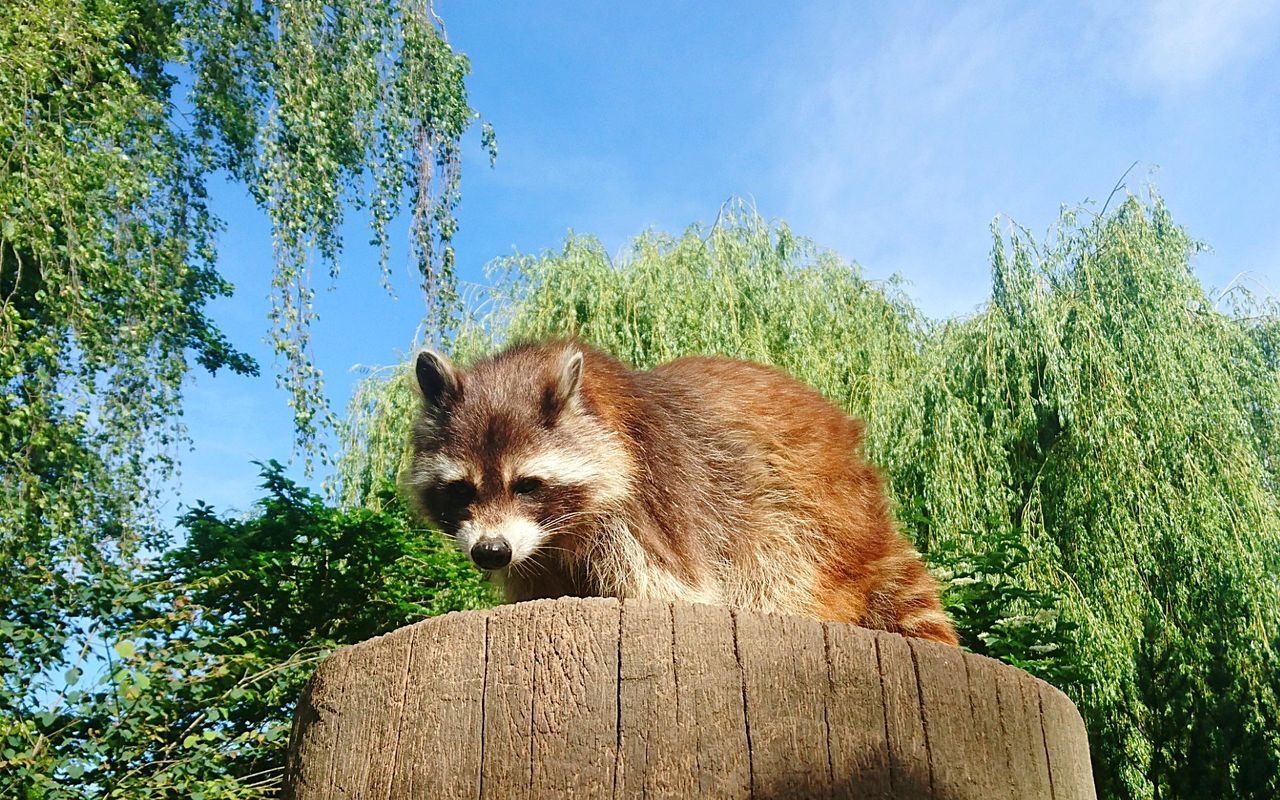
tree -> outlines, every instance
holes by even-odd
[[[274,238],[272,335],[304,453],[329,416],[308,345],[312,267],[338,271],[340,224],[348,204],[367,210],[385,271],[389,222],[404,208],[412,211],[414,248],[435,329],[448,330],[454,302],[452,240],[460,174],[459,142],[476,117],[466,98],[467,59],[450,47],[428,0],[37,0],[12,6],[0,19],[0,532],[0,722],[15,754],[36,752],[43,746],[36,720],[61,693],[63,656],[100,645],[101,621],[133,589],[137,552],[164,548],[167,538],[154,513],[156,493],[173,468],[184,437],[180,414],[183,379],[195,368],[257,374],[257,365],[230,343],[205,312],[207,301],[232,290],[215,269],[217,219],[206,202],[205,179],[219,169],[243,183],[272,221]],[[493,137],[486,125],[481,136],[493,154]]]
[[[209,800],[271,796],[281,780],[294,703],[317,662],[340,645],[356,643],[438,613],[490,606],[495,600],[477,570],[435,531],[411,523],[390,486],[384,487],[387,511],[337,510],[286,478],[277,462],[262,467],[264,495],[248,518],[227,517],[202,504],[182,516],[183,543],[149,565],[145,574],[116,588],[112,602],[97,621],[106,647],[102,664],[94,653],[82,653],[70,663],[59,703],[28,721],[41,749],[8,746],[0,794],[52,798],[111,797],[139,798],[202,797]]]

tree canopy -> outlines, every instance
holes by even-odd
[[[257,374],[258,364],[232,344],[206,312],[210,301],[233,290],[215,268],[219,219],[207,200],[206,181],[217,172],[241,183],[271,220],[274,247],[261,266],[272,273],[272,312],[267,326],[294,413],[298,442],[308,459],[320,429],[331,420],[309,346],[313,270],[337,272],[342,245],[338,230],[349,207],[365,212],[386,273],[390,222],[403,210],[411,214],[414,251],[434,327],[447,331],[455,302],[452,242],[459,193],[461,136],[479,119],[467,102],[467,58],[452,49],[429,0],[367,2],[287,0],[38,0],[11,5],[0,18],[0,609],[0,712],[14,753],[40,744],[27,719],[62,679],[51,673],[131,588],[139,553],[164,548],[168,538],[156,512],[157,493],[174,469],[185,438],[180,415],[183,381],[195,369]],[[481,140],[494,155],[493,133],[484,124]]]
[[[274,243],[272,333],[303,445],[313,440],[326,409],[308,347],[312,266],[337,268],[341,245],[338,230],[348,203],[367,208],[385,268],[389,223],[407,201],[412,207],[417,257],[439,328],[453,303],[453,214],[458,198],[460,136],[477,117],[466,102],[467,59],[451,50],[428,2],[345,3],[122,0],[90,3],[44,0],[15,7],[0,23],[0,264],[0,452],[0,510],[5,563],[35,564],[4,586],[21,596],[136,546],[148,530],[147,502],[181,441],[181,382],[193,367],[254,373],[258,366],[232,346],[204,312],[208,300],[232,291],[215,269],[216,218],[207,206],[204,180],[219,169],[242,181],[272,220]]]

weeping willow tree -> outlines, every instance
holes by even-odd
[[[1131,198],[1109,214],[1067,214],[1044,244],[1017,228],[995,230],[991,300],[971,316],[938,324],[920,318],[896,283],[874,284],[848,263],[737,206],[713,225],[675,237],[648,233],[616,264],[593,239],[571,237],[559,251],[498,261],[486,314],[466,320],[455,343],[464,362],[506,341],[546,335],[578,334],[643,368],[686,353],[721,353],[781,365],[868,422],[868,454],[887,471],[903,525],[962,602],[952,608],[970,629],[972,647],[1006,639],[1001,655],[1057,679],[1080,704],[1091,730],[1100,797],[1272,797],[1280,787],[1280,672],[1273,667],[1280,628],[1280,510],[1276,499],[1280,400],[1280,319],[1272,306],[1236,291],[1211,299],[1190,270],[1196,246],[1159,203]],[[401,367],[371,375],[353,398],[335,490],[343,503],[370,504],[375,487],[402,468],[414,399]],[[1062,624],[1038,624],[1043,615],[1060,615]],[[978,564],[958,575],[957,563]]]
[[[1277,503],[1275,416],[1280,406],[1280,365],[1271,346],[1280,318],[1243,296],[1241,313],[1224,313],[1198,282],[1188,262],[1196,247],[1157,201],[1146,207],[1131,199],[1112,214],[1080,224],[1069,215],[1046,246],[1016,231],[1007,242],[995,236],[992,298],[983,314],[941,328],[901,408],[889,461],[899,494],[915,498],[928,522],[916,530],[926,545],[997,518],[1019,531],[1033,556],[1029,569],[1034,584],[1054,587],[1079,630],[1064,644],[1082,676],[1071,690],[1085,713],[1095,746],[1100,795],[1147,797],[1274,796],[1280,780],[1280,729],[1276,727],[1280,673],[1273,667],[1280,628],[1280,507]]]
[[[450,47],[429,0],[34,0],[7,5],[0,17],[0,741],[0,795],[14,791],[9,777],[54,780],[48,755],[62,726],[55,718],[80,695],[64,664],[94,645],[103,618],[145,594],[132,585],[138,551],[164,544],[154,502],[184,440],[181,418],[182,381],[195,369],[255,374],[258,366],[229,342],[206,313],[207,302],[232,291],[216,269],[217,219],[206,199],[206,177],[221,171],[241,183],[270,218],[275,252],[264,253],[261,268],[272,275],[270,334],[305,454],[330,417],[309,349],[313,269],[337,273],[343,215],[353,205],[367,213],[386,277],[389,224],[402,210],[411,214],[414,250],[436,328],[447,329],[454,301],[452,240],[459,185],[461,136],[477,119],[465,92],[468,61]],[[119,728],[109,708],[82,713],[100,730]],[[135,777],[165,766],[143,759],[119,767]],[[492,133],[485,126],[481,138],[493,153]],[[57,797],[53,788],[22,790]]]

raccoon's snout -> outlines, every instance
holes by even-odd
[[[472,560],[481,568],[487,570],[501,569],[510,563],[512,556],[512,550],[510,545],[504,538],[483,538],[471,547],[470,554]]]

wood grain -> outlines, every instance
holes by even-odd
[[[1078,712],[1062,692],[1014,668],[946,646],[807,618],[751,613],[709,606],[598,599],[544,600],[439,617],[337,652],[322,664],[299,700],[290,747],[285,796],[300,800],[430,798],[885,798],[1090,800],[1095,797],[1085,728]]]

